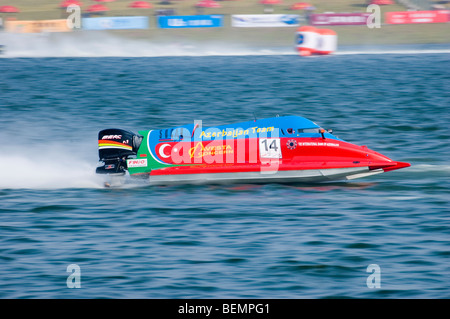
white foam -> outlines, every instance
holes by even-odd
[[[174,56],[218,56],[274,55],[295,54],[294,48],[283,49],[252,48],[244,44],[236,44],[221,42],[203,42],[172,40],[141,40],[125,38],[105,33],[78,32],[74,34],[16,34],[6,33],[0,34],[0,44],[7,46],[3,57],[22,57],[151,57]]]
[[[35,145],[3,146],[0,155],[0,189],[49,189],[72,188],[98,188],[103,187],[102,180],[95,173],[96,162],[94,158],[92,162],[82,157],[83,152],[77,151],[62,145]]]
[[[403,201],[410,201],[419,199],[424,197],[418,196],[386,196],[388,197],[384,197],[384,199],[392,200]]]
[[[176,56],[230,56],[269,55],[297,55],[294,45],[290,46],[273,48],[268,47],[253,47],[244,43],[235,43],[227,41],[198,41],[174,39],[132,39],[114,35],[104,32],[91,32],[56,33],[22,34],[0,32],[0,43],[6,46],[5,53],[0,56],[4,58],[31,57],[153,57]],[[346,55],[375,55],[398,54],[450,54],[449,47],[434,48],[421,46],[416,49],[386,49],[382,47],[376,47],[353,50],[343,47],[333,54],[337,56]]]
[[[442,165],[436,164],[420,164],[414,165],[414,164],[406,169],[410,172],[439,172],[450,173],[450,165],[446,165],[440,164]]]
[[[354,51],[344,51],[346,50],[336,52],[335,54],[338,55],[376,55],[399,54],[404,55],[417,54],[448,54],[450,53],[450,49],[428,49],[406,50],[399,49],[395,50],[386,50],[374,49],[376,50],[366,49],[368,50]]]

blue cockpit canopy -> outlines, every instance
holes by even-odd
[[[231,124],[222,125],[213,127],[204,127],[201,121],[195,121],[194,123],[178,127],[159,130],[159,141],[180,141],[184,140],[201,141],[242,138],[263,137],[271,138],[278,137],[317,137],[323,134],[325,138],[339,139],[310,120],[299,116],[282,116],[277,117],[267,118]]]

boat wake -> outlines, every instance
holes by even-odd
[[[18,155],[7,158],[0,158],[0,166],[9,168],[0,170],[0,189],[50,189],[73,188],[102,188],[101,180],[95,174],[91,163],[82,163],[69,159],[58,160],[56,164],[54,160],[41,159],[37,161]]]
[[[377,49],[369,49],[365,50],[352,50],[347,51],[343,50],[335,53],[335,55],[387,55],[391,54],[393,55],[397,54],[401,55],[424,54],[446,54],[450,53],[450,49],[423,49],[411,50],[393,49],[389,50]]]
[[[73,35],[49,34],[0,34],[0,44],[4,44],[6,48],[5,52],[1,57],[7,58],[34,57],[155,57],[188,56],[236,56],[259,55],[278,55],[295,54],[294,48],[252,48],[245,44],[235,44],[221,41],[205,42],[186,41],[182,39],[166,40],[149,40],[123,38],[109,34],[81,33]]]
[[[74,32],[70,34],[49,33],[33,34],[13,34],[2,32],[0,36],[0,44],[5,45],[5,53],[0,57],[7,58],[34,57],[150,57],[203,56],[238,56],[297,55],[294,46],[271,47],[270,45],[255,47],[245,43],[239,43],[227,41],[195,41],[177,38],[171,39],[155,39],[151,41],[142,39],[132,39],[101,32]],[[448,46],[431,45],[425,46],[419,46],[384,47],[339,47],[338,51],[330,56],[355,55],[415,54],[449,54],[450,50]]]
[[[419,164],[415,165],[413,164],[408,170],[409,172],[432,173],[437,173],[450,174],[450,165],[429,164]]]
[[[46,190],[69,189],[104,189],[106,178],[95,173],[95,171],[98,159],[95,155],[95,149],[90,150],[90,145],[73,145],[69,148],[68,146],[61,143],[45,144],[37,144],[31,143],[20,147],[11,145],[2,146],[0,153],[0,190],[11,189],[33,189]],[[138,180],[130,179],[128,174],[118,184],[113,184],[111,188],[135,188],[148,186],[148,182],[143,180]],[[75,153],[74,148],[78,150]]]
[[[56,156],[47,157],[48,153],[43,156],[31,158],[28,154],[16,154],[7,156],[5,155],[0,155],[0,166],[4,168],[0,170],[0,189],[58,189],[85,188],[100,189],[105,188],[105,177],[95,174],[95,166],[96,160],[90,161],[85,159],[68,156],[61,156],[61,152]],[[418,164],[409,168],[405,173],[412,174],[443,174],[447,175],[450,174],[450,165],[440,165]],[[110,188],[127,188],[146,187],[149,182],[130,180],[128,175],[124,181],[119,184],[115,184]],[[337,184],[341,187],[346,184]]]
[[[96,160],[90,161],[75,153],[70,149],[61,145],[44,145],[32,144],[19,147],[17,146],[2,146],[2,150],[0,154],[0,189],[50,189],[73,188],[99,188],[103,187],[101,179],[95,173]]]

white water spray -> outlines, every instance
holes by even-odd
[[[95,174],[96,162],[94,156],[91,161],[82,156],[86,153],[79,149],[56,144],[49,145],[45,144],[22,145],[18,146],[11,145],[3,146],[0,152],[0,189],[50,189],[73,188],[98,188],[103,187],[101,178]]]
[[[288,55],[297,55],[293,44],[280,47],[255,47],[245,43],[235,43],[227,41],[197,41],[181,39],[130,39],[99,31],[92,31],[88,32],[58,33],[18,34],[0,32],[0,44],[5,45],[6,49],[4,54],[0,56],[5,58],[28,57],[153,57],[176,56],[215,56]],[[404,47],[394,48],[379,47],[350,49],[341,46],[334,55],[393,54],[450,54],[450,48],[446,47],[439,48],[423,47],[405,49]]]
[[[294,48],[278,48],[270,49],[250,47],[244,44],[235,44],[223,42],[200,42],[181,40],[151,40],[123,38],[106,33],[98,32],[89,33],[85,32],[80,32],[76,34],[53,34],[49,33],[33,34],[10,34],[6,33],[0,34],[0,43],[5,45],[6,49],[3,56],[12,58],[19,57],[152,57],[175,56],[235,56],[258,55],[278,55],[295,54]]]

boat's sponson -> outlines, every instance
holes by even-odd
[[[369,149],[365,146],[359,146],[343,141],[308,119],[295,116],[287,116],[257,120],[230,125],[204,128],[200,122],[168,129],[140,131],[138,135],[128,131],[117,129],[102,130],[99,134],[99,156],[102,165],[97,169],[97,173],[114,174],[123,174],[127,169],[131,176],[150,176],[150,183],[155,184],[184,183],[251,182],[309,182],[359,178],[410,166],[408,163],[396,162],[383,155]]]

